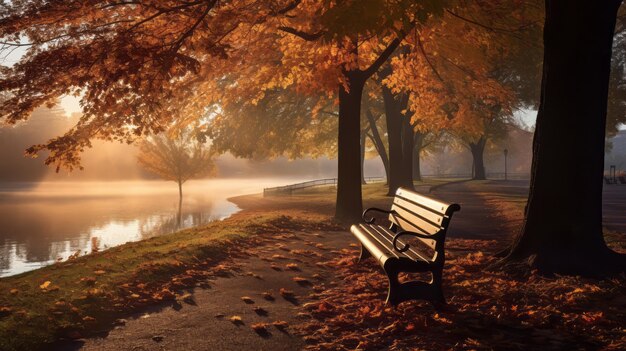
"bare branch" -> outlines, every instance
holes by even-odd
[[[438,71],[428,57],[423,46],[423,44],[419,35],[417,35],[417,40],[420,51],[428,64],[438,79],[439,80],[443,83],[444,81]]]

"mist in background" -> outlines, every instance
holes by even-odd
[[[113,142],[93,141],[93,148],[86,150],[83,156],[84,170],[77,170],[70,172],[63,170],[56,174],[54,167],[44,166],[45,152],[35,159],[24,157],[24,150],[34,144],[42,143],[51,138],[61,135],[75,124],[80,115],[74,112],[69,117],[61,107],[41,108],[34,111],[31,120],[15,126],[0,128],[0,181],[5,182],[73,181],[86,180],[126,180],[159,179],[140,167],[136,160],[138,150],[136,146]],[[237,158],[225,153],[217,159],[218,178],[277,177],[286,177],[311,179],[335,177],[337,170],[336,159],[325,158],[290,160],[283,158],[261,161],[255,161]],[[519,174],[530,173],[532,140],[531,121],[527,121],[523,128],[510,128],[508,136],[505,140],[489,144],[485,151],[486,168],[488,173],[504,173],[504,149],[508,150],[508,172]],[[427,152],[422,155],[421,171],[423,175],[471,174],[472,166],[472,158],[470,152],[461,146],[449,144],[435,151]],[[626,130],[622,130],[613,138],[607,141],[606,167],[616,165],[618,170],[626,169]],[[366,159],[364,170],[365,176],[384,176],[384,168],[378,156]]]

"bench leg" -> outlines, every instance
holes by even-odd
[[[360,262],[372,256],[370,252],[365,248],[363,244],[361,244],[360,249],[360,254],[357,262],[359,263]]]
[[[419,299],[430,301],[435,307],[446,304],[441,285],[442,271],[440,270],[432,272],[433,277],[432,281],[428,283],[421,281],[411,281],[403,283],[399,283],[398,276],[399,272],[395,271],[386,272],[388,277],[389,287],[387,298],[385,303],[395,306],[404,301]]]
[[[400,297],[401,285],[398,279],[398,272],[394,271],[389,271],[391,272],[386,272],[387,274],[389,285],[388,290],[388,294],[386,299],[385,304],[390,304],[394,306],[398,305],[402,301]]]
[[[431,272],[432,278],[431,285],[433,289],[433,300],[432,300],[435,305],[440,304],[444,305],[447,304],[445,297],[443,293],[442,284],[442,279],[443,269],[437,269]]]

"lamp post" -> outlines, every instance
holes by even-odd
[[[505,148],[503,151],[504,153],[504,180],[506,181],[508,177],[507,176],[507,163],[508,149]]]

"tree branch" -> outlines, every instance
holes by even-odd
[[[293,10],[298,7],[301,2],[301,0],[294,0],[294,1],[287,5],[281,9],[276,11],[276,14],[283,15]]]
[[[490,31],[497,32],[513,33],[517,33],[518,32],[526,27],[527,27],[531,24],[528,24],[519,28],[512,29],[506,28],[492,27],[468,18],[460,15],[448,9],[444,10],[451,15],[466,22],[479,26]]]
[[[394,40],[392,40],[375,61],[366,69],[363,72],[366,78],[368,78],[378,71],[378,70],[389,58],[404,39],[407,35],[407,31],[402,30]],[[411,24],[411,27],[415,25]]]
[[[443,79],[428,57],[423,46],[421,39],[419,35],[417,35],[417,40],[420,51],[428,64],[440,82],[444,83]]]
[[[320,31],[316,33],[309,33],[285,26],[279,26],[278,30],[295,35],[307,41],[315,41],[323,36],[325,33],[324,31]]]

